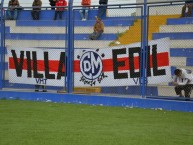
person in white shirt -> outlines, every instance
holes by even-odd
[[[181,97],[185,96],[185,98],[190,98],[191,92],[193,88],[193,73],[192,75],[191,71],[184,69],[176,69],[174,72],[173,82],[172,82],[175,87],[175,90],[176,94],[180,96]],[[184,90],[184,95],[182,94],[182,90]]]

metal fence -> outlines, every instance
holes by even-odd
[[[192,44],[192,37],[190,36],[192,33],[191,29],[193,25],[192,24],[188,19],[192,17],[183,17],[182,14],[182,8],[184,5],[184,3],[175,3],[175,2],[172,4],[168,4],[162,3],[158,5],[154,4],[149,5],[148,8],[148,40],[154,40],[164,38],[168,38],[169,40],[169,64],[170,68],[171,76],[174,77],[174,73],[176,69],[184,69],[188,71],[192,72],[192,67],[191,63],[192,63],[190,56],[188,55],[188,51],[191,52]],[[189,86],[185,86],[185,89],[182,89],[182,94],[180,94],[175,90],[180,86],[175,86],[171,83],[174,79],[168,79],[166,82],[157,84],[156,86],[154,85],[147,85],[147,96],[157,96],[164,97],[173,96],[171,97],[179,96],[183,96],[187,97],[186,93],[186,89]],[[157,90],[157,92],[153,91],[153,88]],[[190,94],[190,97],[193,97],[193,94]]]
[[[123,88],[127,91],[128,86],[126,83],[122,83],[122,85],[118,83],[108,83],[112,76],[114,72],[114,70],[120,68],[113,61],[112,51],[115,47],[119,48],[118,44],[127,44],[135,42],[141,42],[141,37],[139,36],[136,37],[136,40],[129,36],[129,38],[125,38],[125,34],[128,33],[129,28],[133,27],[136,23],[138,26],[134,33],[141,34],[141,14],[137,15],[133,12],[137,10],[141,11],[142,10],[140,6],[125,5],[120,7],[114,7],[108,6],[106,11],[106,15],[102,16],[101,20],[104,25],[104,31],[102,35],[96,40],[90,40],[89,37],[93,33],[96,20],[95,16],[99,15],[98,14],[98,7],[90,8],[89,12],[89,16],[87,20],[82,22],[80,18],[78,20],[74,19],[74,23],[78,22],[83,24],[79,26],[74,25],[74,51],[76,52],[74,55],[74,59],[80,62],[80,68],[79,72],[74,72],[74,80],[75,84],[74,91],[83,92],[95,93],[100,94],[112,94],[127,95],[129,93],[117,91]],[[79,14],[81,7],[75,7],[73,13],[80,15]],[[77,35],[82,35],[80,39],[76,38]],[[92,57],[92,55],[96,57],[90,59],[86,57]],[[117,73],[122,73],[117,70]],[[100,84],[107,84],[104,86]],[[97,59],[100,58],[100,61]]]
[[[4,76],[4,80],[3,87],[6,88],[35,89],[37,84],[41,86],[46,86],[46,90],[59,90],[63,89],[66,85],[64,80],[66,76],[64,76],[63,82],[63,86],[58,86],[56,81],[52,87],[46,85],[46,81],[49,81],[45,77],[46,74],[42,70],[45,65],[45,52],[50,51],[54,57],[61,54],[57,51],[66,51],[67,31],[67,12],[66,14],[67,8],[63,13],[61,21],[59,15],[57,15],[57,19],[55,20],[55,10],[49,10],[45,9],[41,10],[39,19],[33,19],[31,12],[32,12],[32,8],[24,8],[23,10],[19,10],[18,13],[17,20],[12,20],[14,19],[9,17],[9,10],[5,9],[5,16],[3,20],[5,25],[4,34],[5,44],[4,50],[5,54],[5,58],[4,69],[5,67]],[[8,73],[8,61],[10,66],[12,62],[8,58],[8,53],[11,48],[15,49],[16,57],[18,60],[22,58],[20,54],[24,51],[24,61],[23,66],[19,60],[18,62],[18,66],[21,65],[22,73],[21,82],[14,83],[15,76],[10,74],[10,70]],[[48,64],[48,70],[51,76],[51,72],[58,71],[56,70],[60,69],[53,65],[58,63]],[[25,55],[27,56],[27,51],[25,51],[29,49],[29,60],[32,64],[25,62]],[[42,53],[42,56],[38,56],[38,53],[33,54],[33,51],[30,51],[30,49],[33,49],[34,47],[36,52]],[[35,73],[40,76],[43,77],[35,78],[34,79]],[[29,67],[34,69],[32,71],[28,71]],[[33,81],[30,83],[26,80]],[[64,59],[64,65],[66,62]],[[51,57],[50,55],[46,57]]]
[[[169,97],[177,97],[174,87],[170,82],[176,68],[184,68],[192,71],[192,57],[187,53],[192,51],[192,22],[188,24],[186,18],[180,19],[183,2],[164,2],[164,3],[134,4],[110,5],[104,6],[105,12],[103,16],[100,16],[101,20],[104,25],[104,31],[97,40],[90,40],[90,36],[93,32],[94,26],[96,22],[96,16],[99,15],[99,6],[90,6],[86,20],[81,18],[81,12],[86,9],[79,6],[66,7],[64,11],[61,20],[59,16],[55,21],[55,11],[48,7],[42,8],[39,20],[33,20],[31,14],[32,8],[28,7],[19,11],[18,16],[16,20],[10,20],[7,16],[7,8],[2,8],[2,13],[5,17],[1,17],[1,39],[2,49],[1,54],[2,82],[2,89],[19,89],[24,90],[26,89],[30,91],[35,89],[35,85],[46,86],[46,90],[52,92],[58,92],[95,94],[116,95],[124,97],[156,97],[160,96]],[[14,58],[8,57],[8,48],[12,48],[19,51],[15,53],[15,63],[20,70],[25,78],[16,81],[16,77],[12,74],[15,68],[10,65],[14,62]],[[29,54],[27,58],[23,60],[24,65],[20,68],[22,64],[22,51]],[[36,73],[45,77],[30,79]],[[55,79],[55,82],[46,78],[45,75]],[[147,9],[147,17],[142,16]],[[46,70],[46,64],[48,68],[47,74],[42,70]],[[61,81],[56,79],[59,74]],[[52,59],[50,62],[44,61],[48,59]],[[167,75],[170,77],[162,77],[161,75]],[[61,61],[54,60],[58,57]],[[28,78],[32,83],[27,82]],[[35,60],[39,63],[34,64]],[[182,54],[181,52],[188,52]],[[39,58],[44,57],[42,60]]]

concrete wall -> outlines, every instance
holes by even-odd
[[[152,15],[164,15],[181,14],[181,12],[182,6],[184,2],[179,2],[175,4],[179,4],[180,5],[170,6],[163,6],[151,7],[149,12],[151,16]],[[168,2],[168,0],[147,0],[147,2]],[[136,3],[142,3],[145,1],[143,0],[136,0]],[[141,15],[139,10],[137,10],[136,13],[136,15],[140,16]],[[174,2],[178,0],[173,0]]]

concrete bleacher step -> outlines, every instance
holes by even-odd
[[[54,10],[41,10],[40,16],[40,20],[53,20],[55,12]],[[132,16],[128,17],[129,16],[109,16],[109,17],[104,15],[103,17],[102,15],[102,19],[105,20],[121,20],[125,19],[133,21],[134,19],[139,18],[141,17]],[[18,20],[33,20],[31,16],[31,10],[24,10],[20,11],[20,12],[18,16]],[[95,15],[96,17],[98,13],[98,9],[94,9],[91,7],[89,12],[88,15],[88,20],[95,20]],[[73,16],[74,20],[81,20],[80,14],[79,11],[81,8],[77,9],[73,9]],[[62,17],[63,19],[67,19],[67,13],[69,12],[65,11],[64,10]]]
[[[56,33],[66,33],[66,27],[62,27],[52,26],[49,27],[41,26],[32,27],[28,26],[16,26],[16,22],[14,21],[6,21],[5,23],[7,31],[5,32],[8,33],[51,33],[49,34]],[[116,33],[116,34],[124,31],[130,28],[128,27],[130,26],[108,26],[110,27],[105,27],[104,32],[105,33]],[[76,26],[78,27],[74,27],[74,33],[92,33],[93,31],[93,26],[86,26],[88,27],[82,26]],[[51,30],[53,31],[50,31]]]
[[[188,66],[193,66],[193,56],[189,57],[170,57],[170,65],[173,66],[178,66],[180,63],[180,66],[185,66],[190,67]]]
[[[158,89],[158,96],[177,96],[174,89],[174,86],[158,86],[157,91]],[[193,92],[190,97],[193,98]]]
[[[67,20],[41,20],[37,21],[31,20],[17,20],[16,22],[16,26],[33,26],[31,27],[38,26],[50,26],[65,27],[67,24]],[[111,20],[103,20],[104,25],[107,26],[129,26],[133,25],[133,21],[129,20],[124,20],[124,19],[119,21]],[[75,20],[74,22],[74,26],[93,26],[95,24],[95,20],[82,21],[80,20]]]
[[[158,84],[160,85],[155,85],[147,86],[146,89],[146,95],[149,96],[162,96],[173,97],[177,97],[177,95],[175,93],[174,86],[164,85],[162,85]],[[102,87],[101,89],[101,93],[107,93],[116,94],[133,95],[140,95],[140,87],[138,86],[121,86],[117,87]],[[193,92],[191,95],[191,98],[193,98]]]
[[[193,40],[191,39],[184,39],[186,40],[180,39],[182,40],[170,40],[170,44],[171,48],[177,48],[175,49],[182,48],[193,48]]]
[[[14,26],[15,27],[11,27],[11,29],[7,28],[9,30],[5,33],[11,32],[9,33],[41,33],[45,34],[46,33],[51,34],[55,33],[59,34],[63,33],[62,34],[66,33],[66,27],[50,27],[52,28],[48,27],[34,27]],[[114,34],[121,32],[122,32],[128,29],[128,26],[124,26],[126,27],[105,27],[104,32],[104,33],[108,34],[106,33],[116,33]],[[75,35],[77,33],[92,33],[93,31],[93,27],[86,27],[80,26],[82,27],[76,27],[75,26],[74,31]],[[52,29],[52,31],[49,30]]]
[[[9,39],[7,40],[7,39],[5,40],[6,46],[25,47],[23,48],[28,47],[45,47],[49,48],[49,47],[53,48],[57,47],[58,48],[63,48],[67,47],[65,45],[65,40],[52,40],[54,41],[46,40],[13,40]]]
[[[185,18],[181,18],[175,19],[177,18],[171,18],[167,19],[167,23],[165,24],[170,25],[180,25],[189,24],[193,24],[193,17],[187,17]]]
[[[177,96],[174,89],[174,86],[169,86],[165,85],[167,86],[158,86],[157,88],[158,92],[158,96]]]
[[[14,40],[8,39],[10,40],[5,40],[6,45],[8,45],[18,47],[44,47],[50,48],[64,48],[66,47],[65,42],[65,40],[51,40],[53,41],[47,40]],[[100,48],[100,49],[109,47],[111,40],[80,40],[75,40],[74,43],[74,47],[77,48],[91,48],[89,49],[96,48]]]
[[[154,40],[157,39],[168,37],[173,40],[177,40],[184,39],[182,40],[189,39],[193,39],[193,32],[172,32],[162,33],[158,32],[160,33],[153,33],[153,38]]]
[[[176,66],[180,64],[180,65],[185,66],[186,66],[186,64],[187,58],[185,57],[170,57],[170,66]]]
[[[16,26],[16,21],[14,20],[10,21],[12,20],[5,20],[5,26],[10,27],[12,27]]]
[[[187,24],[185,25],[164,25],[160,26],[159,31],[160,32],[162,33],[167,32],[173,32],[171,33],[178,32],[193,32],[193,25],[191,24]]]
[[[6,35],[6,39],[10,39],[15,40],[13,39],[22,40],[64,40],[66,39],[66,35],[64,34],[31,34],[25,33],[27,34],[21,33],[7,33]],[[158,39],[168,37],[173,40],[179,40],[184,39],[182,40],[189,39],[193,39],[193,32],[181,32],[179,33],[154,33],[153,35],[153,39]],[[109,34],[104,34],[98,39],[101,40],[114,40],[118,37],[117,36],[116,34],[112,34],[108,33]],[[89,34],[75,34],[74,37],[75,40],[88,40],[88,38]],[[138,36],[135,37],[138,38]],[[135,38],[134,36],[133,38]]]
[[[117,34],[126,30],[130,27],[128,26],[120,26],[122,27],[118,26],[112,26],[106,27],[105,25],[104,29],[104,33],[106,34],[111,33]],[[83,27],[76,27],[75,26],[74,31],[75,35],[77,33],[92,33],[93,31],[93,27],[85,27],[81,26]]]
[[[54,15],[55,11],[51,10],[42,10],[40,14],[40,20],[33,20],[31,16],[31,10],[22,10],[24,11],[20,11],[16,23],[17,26],[52,26],[63,27],[67,25],[67,11],[64,11],[62,20],[53,20]],[[137,17],[132,16],[128,17],[129,16],[108,17],[104,16],[103,18],[102,16],[102,21],[103,21],[105,26],[128,26],[133,25],[133,23],[136,18]],[[95,22],[95,16],[97,15],[98,11],[98,9],[92,9],[89,11],[88,20],[86,21],[82,21],[80,15],[79,10],[74,10],[73,13],[73,24],[76,26],[93,26]],[[5,20],[8,21],[10,20]]]
[[[26,33],[7,33],[6,35],[5,33],[5,38],[8,39],[15,40],[13,39],[20,40],[65,40],[67,39],[67,35],[65,34],[36,34],[30,33],[32,34]],[[105,34],[101,35],[98,39],[99,40],[113,40],[117,38],[116,34]],[[89,34],[74,34],[74,40],[89,40]]]
[[[30,34],[31,33],[36,34],[34,33],[45,34],[51,34],[55,33],[60,34],[65,34],[66,32],[66,27],[53,27],[55,28],[51,27],[19,27],[14,26],[10,28],[10,33],[18,33],[23,34],[21,33],[26,33]]]

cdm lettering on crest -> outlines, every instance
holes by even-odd
[[[77,58],[80,59],[80,71],[82,75],[81,79],[80,77],[80,82],[82,82],[91,86],[95,86],[97,82],[100,83],[101,83],[102,80],[107,77],[104,73],[103,70],[103,65],[102,58],[106,55],[102,53],[100,57],[99,50],[100,49],[96,49],[96,52],[92,50],[86,51],[83,50],[83,53],[81,57],[78,54]]]

